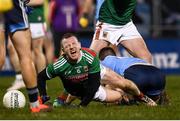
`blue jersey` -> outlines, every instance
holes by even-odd
[[[165,75],[161,70],[141,59],[132,57],[133,58],[127,57],[108,56],[100,63],[103,65],[111,69],[117,73],[132,81],[137,85],[140,90],[140,91],[149,96],[153,96],[161,94],[162,91],[164,90],[166,81],[165,79]]]
[[[143,63],[143,64],[146,63],[147,63],[147,62],[141,59],[132,57],[133,58],[127,57],[123,57],[111,56],[107,56],[102,62],[101,60],[101,64],[109,68],[110,68],[116,72],[121,75],[124,75],[124,71],[131,66],[136,64]]]

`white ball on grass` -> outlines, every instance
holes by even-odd
[[[25,106],[26,102],[26,101],[25,97],[23,93],[17,90],[13,90],[6,92],[3,98],[3,105],[7,108],[23,108]]]

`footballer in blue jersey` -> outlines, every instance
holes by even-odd
[[[166,80],[166,76],[165,75],[161,70],[154,66],[141,59],[132,57],[119,57],[115,56],[115,53],[112,48],[106,47],[105,46],[99,53],[99,57],[102,65],[111,69],[120,75],[124,76],[124,78],[128,79],[134,82],[140,90],[142,92],[149,97],[156,101],[160,104],[167,104],[169,101],[165,91]]]

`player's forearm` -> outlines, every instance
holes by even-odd
[[[84,83],[84,88],[86,88],[84,98],[83,96],[80,104],[82,106],[87,106],[90,102],[91,101],[92,101],[95,95],[95,94],[97,91],[100,85],[100,72],[96,72],[98,73],[89,74],[88,81],[87,79]]]
[[[49,79],[46,73],[46,69],[42,70],[38,75],[38,87],[40,95],[47,95],[46,88],[46,80],[48,80]]]

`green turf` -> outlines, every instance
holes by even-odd
[[[9,86],[14,78],[12,77],[0,77],[0,98],[1,96],[0,105],[0,120],[12,119],[16,120],[25,119],[29,120],[32,119],[38,119],[45,120],[43,119],[52,120],[54,119],[59,120],[64,120],[68,119],[70,120],[77,119],[92,120],[90,119],[105,120],[103,119],[110,120],[122,120],[127,119],[125,120],[131,119],[135,120],[142,119],[147,120],[149,119],[158,120],[162,119],[171,120],[171,119],[178,120],[180,119],[180,87],[179,89],[180,83],[180,76],[168,76],[167,79],[167,92],[171,99],[171,104],[170,106],[166,106],[148,107],[143,105],[137,106],[106,106],[100,103],[96,102],[91,102],[89,106],[86,108],[76,109],[78,108],[67,108],[63,107],[59,108],[56,108],[51,112],[35,114],[30,113],[28,105],[28,100],[26,106],[26,107],[22,109],[8,109],[4,108],[2,102],[3,96]],[[62,88],[61,84],[58,80],[58,78],[56,78],[48,82],[48,93],[51,97],[52,99],[56,97],[58,93],[62,91]],[[24,93],[26,97],[27,97],[25,89],[20,90]],[[78,101],[75,102],[78,103]]]

